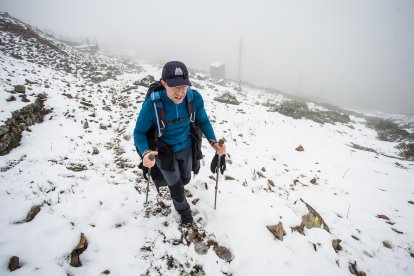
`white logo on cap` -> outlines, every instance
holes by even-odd
[[[183,72],[181,68],[177,67],[175,70],[175,76],[182,76],[183,74]]]

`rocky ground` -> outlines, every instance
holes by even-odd
[[[414,206],[413,163],[401,157],[396,147],[401,140],[381,141],[366,117],[328,109],[311,103],[293,103],[284,96],[249,87],[240,90],[234,82],[213,80],[202,74],[193,72],[191,82],[203,95],[208,113],[218,135],[224,137],[228,147],[227,170],[220,180],[217,209],[213,210],[215,177],[209,171],[209,163],[214,153],[205,142],[201,172],[185,187],[196,223],[190,229],[179,227],[179,215],[173,209],[167,191],[163,189],[159,195],[151,184],[148,203],[144,204],[146,184],[138,167],[139,160],[133,144],[132,132],[149,83],[160,75],[160,66],[123,61],[100,54],[92,55],[79,52],[10,17],[0,16],[0,100],[1,104],[0,219],[0,274],[33,275],[193,275],[411,275],[414,271],[414,253],[412,213]]]

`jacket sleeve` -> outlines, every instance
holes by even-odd
[[[137,119],[134,131],[134,142],[141,155],[142,155],[145,150],[149,150],[148,142],[147,139],[146,134],[150,128],[154,125],[154,113],[153,115],[154,110],[153,109],[151,100],[147,99],[143,104],[140,112]]]
[[[194,99],[195,117],[196,121],[200,127],[203,133],[209,141],[217,141],[213,128],[204,108],[204,102],[202,97],[198,92],[193,90],[194,95]]]

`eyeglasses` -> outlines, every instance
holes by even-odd
[[[177,94],[181,92],[182,93],[186,92],[187,91],[187,87],[189,86],[185,85],[183,86],[172,87],[170,88],[174,91],[173,92]]]

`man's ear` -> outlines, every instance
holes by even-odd
[[[167,86],[167,85],[165,81],[161,79],[161,83],[164,87],[165,89]]]

